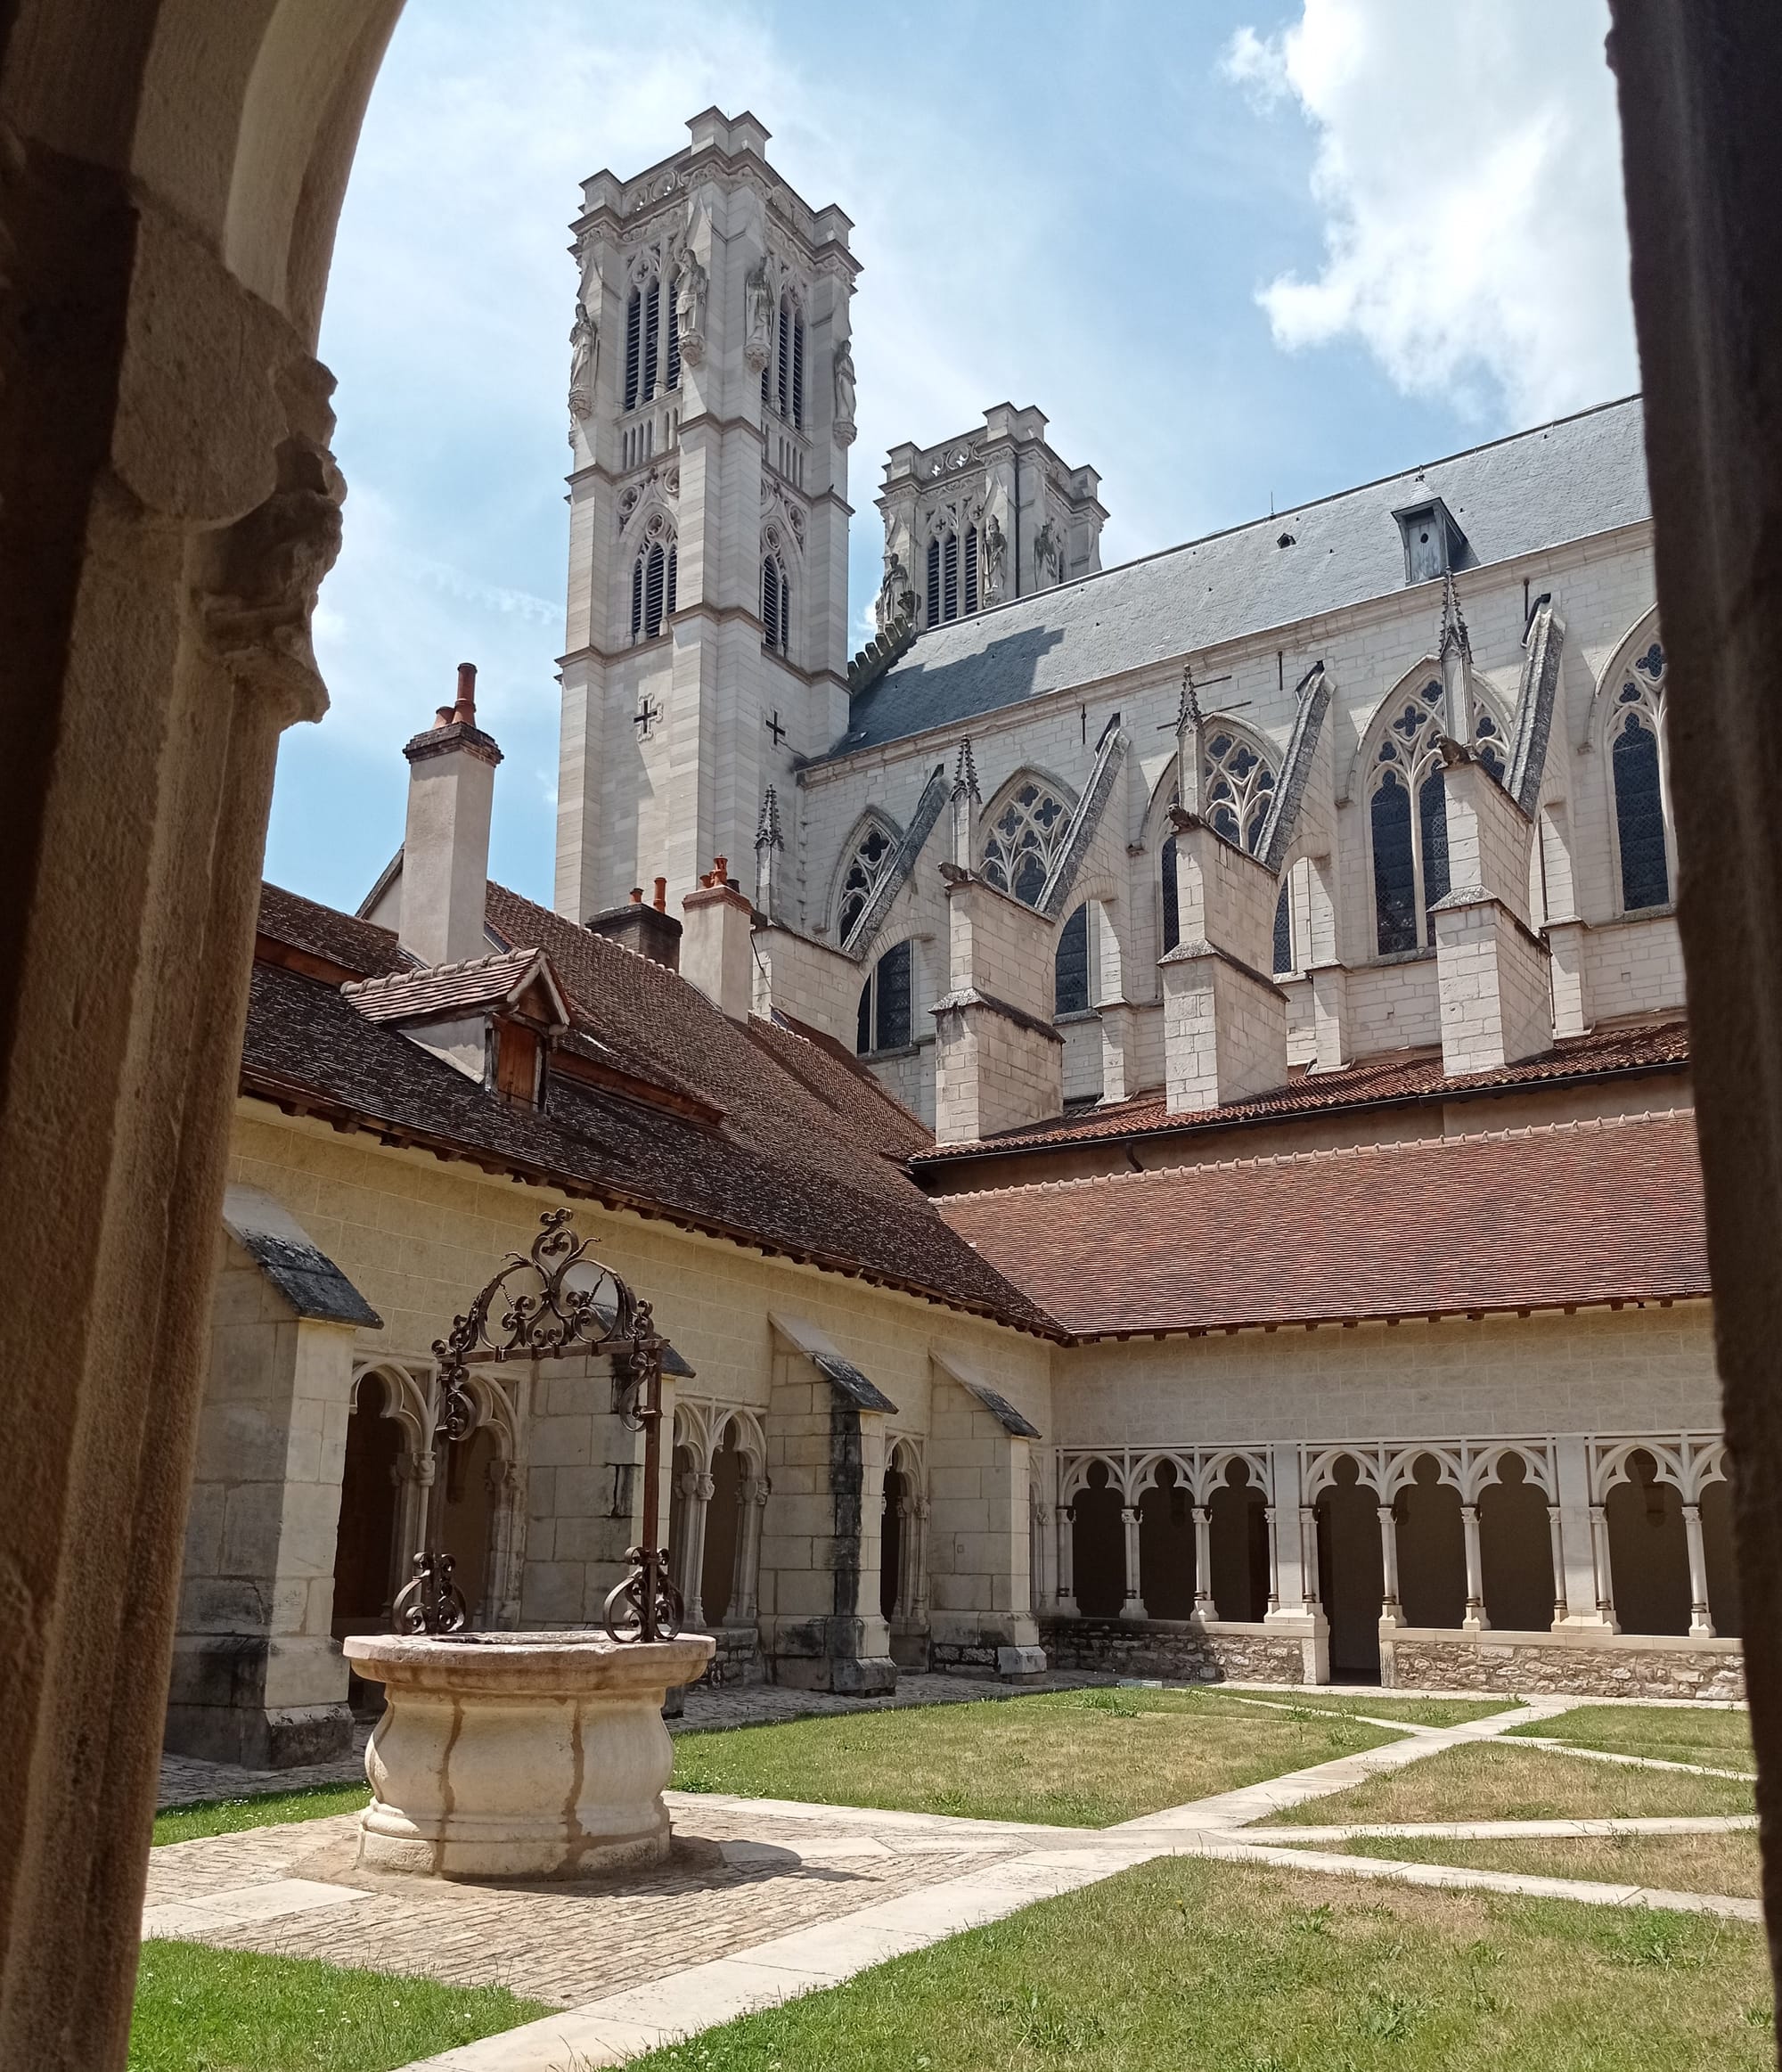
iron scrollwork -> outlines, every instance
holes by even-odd
[[[626,1551],[629,1573],[609,1595],[604,1611],[607,1632],[617,1642],[674,1638],[683,1608],[668,1577],[666,1551],[658,1545],[663,1343],[655,1330],[650,1305],[596,1257],[571,1226],[569,1208],[546,1211],[528,1255],[513,1254],[433,1349],[439,1364],[435,1444],[440,1457],[429,1510],[428,1545],[415,1559],[413,1577],[395,1602],[399,1630],[412,1634],[446,1634],[462,1630],[468,1612],[453,1579],[453,1560],[439,1545],[438,1504],[446,1485],[446,1450],[470,1438],[483,1420],[470,1369],[481,1364],[607,1355],[614,1360],[617,1411],[625,1429],[644,1435],[642,1544]]]

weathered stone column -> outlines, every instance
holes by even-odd
[[[1561,1506],[1556,1503],[1548,1506],[1550,1542],[1550,1554],[1555,1589],[1553,1625],[1556,1629],[1565,1623],[1569,1614],[1569,1606]]]
[[[1489,1625],[1483,1597],[1482,1560],[1478,1510],[1475,1504],[1463,1503],[1462,1517],[1467,1581],[1467,1602],[1462,1630],[1475,1632],[1484,1631]]]
[[[1141,1515],[1138,1506],[1124,1506],[1121,1513],[1124,1529],[1124,1539],[1125,1579],[1124,1597],[1119,1617],[1127,1620],[1141,1620],[1146,1616],[1141,1593],[1140,1539],[1140,1535]]]
[[[765,1477],[753,1473],[743,1478],[738,1532],[737,1571],[731,1624],[754,1624],[757,1616],[759,1565],[762,1520],[769,1493]]]
[[[1269,1505],[1263,1511],[1268,1549],[1269,1581],[1266,1611],[1270,1614],[1278,1612],[1280,1608],[1280,1568],[1277,1535],[1278,1512],[1274,1507]]]
[[[1592,1549],[1595,1567],[1595,1599],[1598,1620],[1612,1633],[1619,1630],[1614,1613],[1610,1554],[1610,1542],[1605,1505],[1593,1503],[1590,1510]]]
[[[1074,1593],[1074,1535],[1075,1522],[1072,1504],[1065,1502],[1058,1506],[1055,1513],[1056,1583],[1056,1604],[1059,1616],[1074,1617],[1080,1615]]]
[[[1682,1513],[1685,1526],[1691,1591],[1691,1617],[1689,1633],[1692,1637],[1712,1638],[1714,1633],[1709,1604],[1703,1532],[1699,1504],[1692,1503],[1682,1505]]]
[[[1401,1623],[1399,1570],[1395,1513],[1392,1504],[1388,1503],[1377,1506],[1382,1548],[1384,1588],[1380,1623],[1383,1629],[1394,1627]]]
[[[1206,1505],[1195,1505],[1193,1511],[1196,1554],[1196,1583],[1194,1604],[1195,1614],[1204,1620],[1216,1616],[1214,1602],[1210,1585],[1210,1508]]]
[[[684,1512],[687,1544],[684,1583],[682,1590],[685,1622],[691,1628],[702,1629],[707,1622],[702,1600],[704,1552],[709,1501],[715,1488],[712,1477],[697,1472],[687,1479]]]

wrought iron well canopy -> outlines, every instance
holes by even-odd
[[[678,1594],[668,1579],[666,1551],[658,1544],[662,1352],[650,1306],[625,1280],[593,1257],[564,1208],[546,1212],[528,1254],[511,1254],[433,1350],[439,1364],[434,1440],[435,1473],[427,1507],[426,1544],[414,1559],[413,1577],[395,1600],[394,1622],[403,1634],[443,1635],[461,1632],[467,1620],[467,1606],[453,1578],[454,1561],[440,1544],[447,1449],[469,1440],[482,1421],[482,1409],[470,1385],[471,1367],[521,1359],[611,1356],[615,1413],[627,1429],[644,1434],[641,1544],[626,1550],[627,1573],[605,1600],[605,1626],[617,1642],[673,1639],[682,1613]]]

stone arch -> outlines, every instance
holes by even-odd
[[[440,1500],[441,1541],[456,1563],[455,1577],[473,1626],[489,1627],[517,1624],[523,1556],[520,1525],[518,1420],[511,1395],[495,1376],[484,1372],[470,1375],[466,1387],[477,1407],[477,1424],[466,1440],[446,1451],[446,1478]]]
[[[1550,1463],[1543,1449],[1507,1443],[1484,1451],[1469,1463],[1468,1490],[1477,1507],[1484,1611],[1490,1626],[1517,1631],[1541,1631],[1551,1626],[1557,1601],[1553,1530],[1557,1511]]]
[[[1683,1471],[1673,1450],[1655,1441],[1635,1441],[1614,1448],[1601,1470],[1602,1499],[1609,1548],[1611,1585],[1616,1621],[1623,1633],[1687,1635],[1691,1625],[1691,1592],[1688,1543],[1683,1511]]]
[[[399,1363],[380,1362],[361,1367],[353,1379],[344,1447],[334,1558],[331,1630],[334,1638],[386,1629],[394,1595],[405,1579],[410,1559],[422,1544],[426,1494],[432,1474],[431,1423],[424,1386]]]
[[[1466,1616],[1467,1585],[1459,1462],[1450,1449],[1429,1446],[1406,1449],[1394,1464],[1388,1484],[1397,1548],[1400,1613],[1405,1625],[1418,1627],[1459,1628]]]
[[[1618,913],[1636,913],[1674,904],[1677,880],[1676,836],[1671,800],[1667,663],[1655,606],[1630,632],[1600,676],[1592,697],[1589,745],[1602,756],[1614,910]]]
[[[1696,1482],[1707,1598],[1714,1634],[1723,1637],[1740,1637],[1743,1626],[1732,1515],[1732,1490],[1723,1445],[1713,1450],[1718,1455],[1714,1472],[1700,1471]]]
[[[1271,1587],[1269,1511],[1271,1508],[1271,1484],[1266,1455],[1235,1450],[1213,1456],[1204,1463],[1199,1498],[1208,1511],[1209,1575],[1207,1583],[1216,1616],[1222,1620],[1258,1621],[1269,1609]]]
[[[1381,1470],[1365,1451],[1337,1446],[1326,1450],[1315,1459],[1305,1483],[1317,1518],[1319,1596],[1329,1624],[1331,1674],[1338,1680],[1374,1682],[1380,1675],[1379,1620],[1385,1592],[1384,1564],[1379,1521]]]
[[[1119,1617],[1125,1599],[1126,1582],[1124,1491],[1119,1472],[1106,1458],[1096,1456],[1075,1463],[1064,1493],[1072,1520],[1072,1563],[1075,1597],[1081,1613],[1086,1617],[1108,1618]]]
[[[1148,1618],[1187,1619],[1194,1611],[1198,1586],[1195,1503],[1191,1472],[1181,1463],[1168,1454],[1157,1457],[1148,1471],[1141,1468],[1133,1477],[1139,1494],[1140,1593]]]

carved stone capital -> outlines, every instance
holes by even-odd
[[[213,657],[236,678],[276,702],[284,723],[321,719],[330,701],[312,650],[311,620],[321,582],[340,552],[345,482],[328,443],[333,430],[332,374],[313,359],[289,365],[278,384],[289,430],[275,451],[275,487],[260,505],[206,538],[196,598],[204,639]]]

